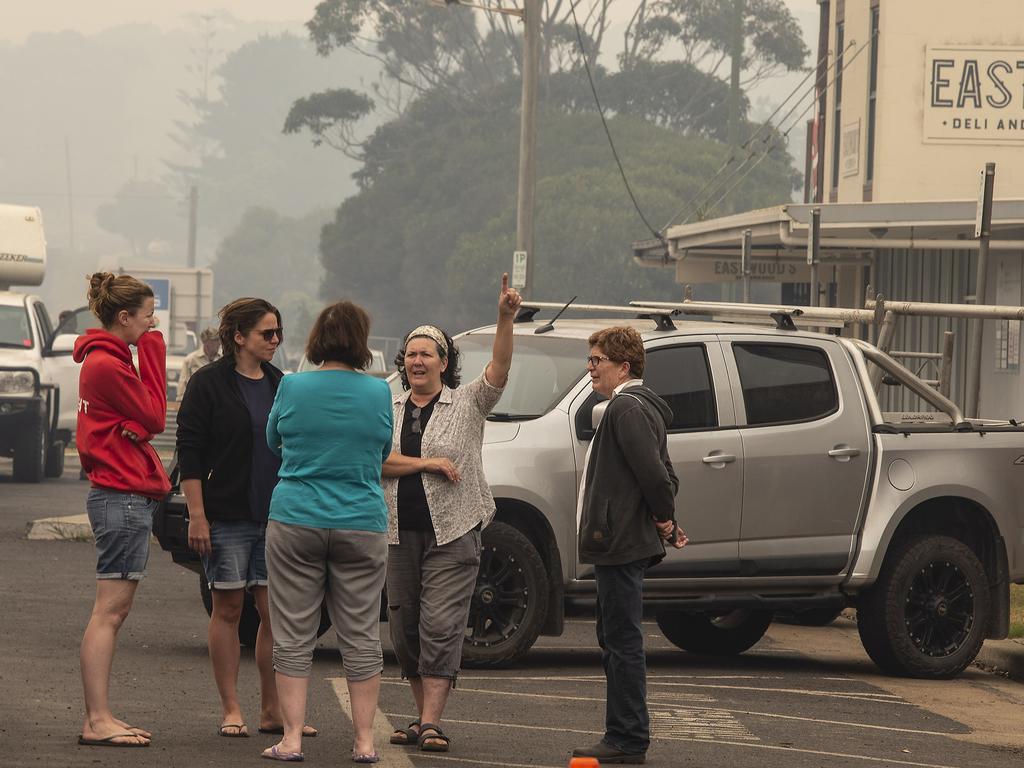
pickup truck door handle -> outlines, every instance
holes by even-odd
[[[845,462],[860,454],[860,450],[846,445],[838,445],[828,451],[828,455],[838,461]]]
[[[735,455],[720,453],[712,453],[712,454],[702,457],[701,461],[705,464],[711,465],[724,464],[733,462],[737,459]]]

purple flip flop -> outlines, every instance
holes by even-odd
[[[266,759],[293,762],[299,762],[304,761],[304,754],[300,752],[287,752],[279,750],[278,745],[274,745],[260,753]]]

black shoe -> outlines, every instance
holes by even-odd
[[[602,764],[608,763],[625,764],[645,764],[646,752],[631,753],[622,751],[602,741],[590,747],[573,749],[572,757],[594,757]]]

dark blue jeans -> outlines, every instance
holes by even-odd
[[[642,627],[642,606],[643,578],[650,560],[645,560],[614,566],[594,566],[598,591],[597,614],[597,638],[602,651],[602,660],[606,677],[606,730],[602,741],[621,751],[631,753],[647,752],[650,741],[650,727],[646,699],[646,666]]]

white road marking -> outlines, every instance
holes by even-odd
[[[662,741],[685,741],[707,743],[712,743],[717,746],[730,746],[814,755],[904,766],[908,768],[960,768],[953,766],[846,753],[840,753],[827,751],[743,741],[713,740],[667,735],[657,737]],[[543,766],[499,762],[491,759],[467,759],[417,752],[417,758],[428,757],[444,760],[494,766],[501,768],[548,768]],[[517,728],[531,730],[537,730],[534,726],[519,725],[506,722],[455,720],[444,718],[448,722],[502,729]],[[568,733],[597,733],[592,731],[579,731],[562,728],[544,728],[544,730],[556,730]],[[563,762],[549,768],[563,768]]]
[[[671,738],[687,738],[699,740],[719,741],[723,739],[751,741],[755,742],[761,740],[749,731],[727,711],[708,707],[694,708],[653,708],[649,710],[650,716],[651,736],[656,739]]]
[[[484,675],[468,674],[464,672],[460,674],[460,680],[515,681],[536,681],[540,682],[561,681],[586,681],[605,682],[605,675],[567,675],[563,676],[553,675],[531,676],[509,675]],[[647,681],[663,679],[668,680],[686,679],[713,680],[784,680],[784,676],[740,675],[688,675],[684,674],[674,675],[657,675],[647,674]]]
[[[909,702],[894,694],[859,691],[829,691],[720,684],[711,684],[680,682],[671,682],[659,679],[648,678],[649,686],[685,687],[691,688],[735,690],[837,698],[867,701],[897,705],[909,705]],[[604,682],[604,676],[560,677],[556,676],[542,677],[463,676],[463,680],[494,681],[507,681],[512,682],[526,680],[574,682]]]
[[[409,757],[408,748],[390,744],[389,740],[394,728],[383,712],[378,708],[375,714],[373,727],[374,735],[374,743],[380,756],[380,765],[389,768],[413,768],[414,764]],[[352,708],[345,678],[327,678],[331,685],[338,699],[345,716],[351,720],[352,714]]]
[[[590,736],[603,736],[603,731],[590,730],[548,726],[530,725],[525,725],[513,723],[504,723],[504,727],[512,729],[520,729],[532,731],[549,731],[563,733],[573,733]],[[501,724],[492,722],[471,720],[453,719],[445,716],[442,722],[463,725],[497,726]],[[398,713],[386,713],[388,717],[394,717],[403,718],[410,717],[410,715]]]

